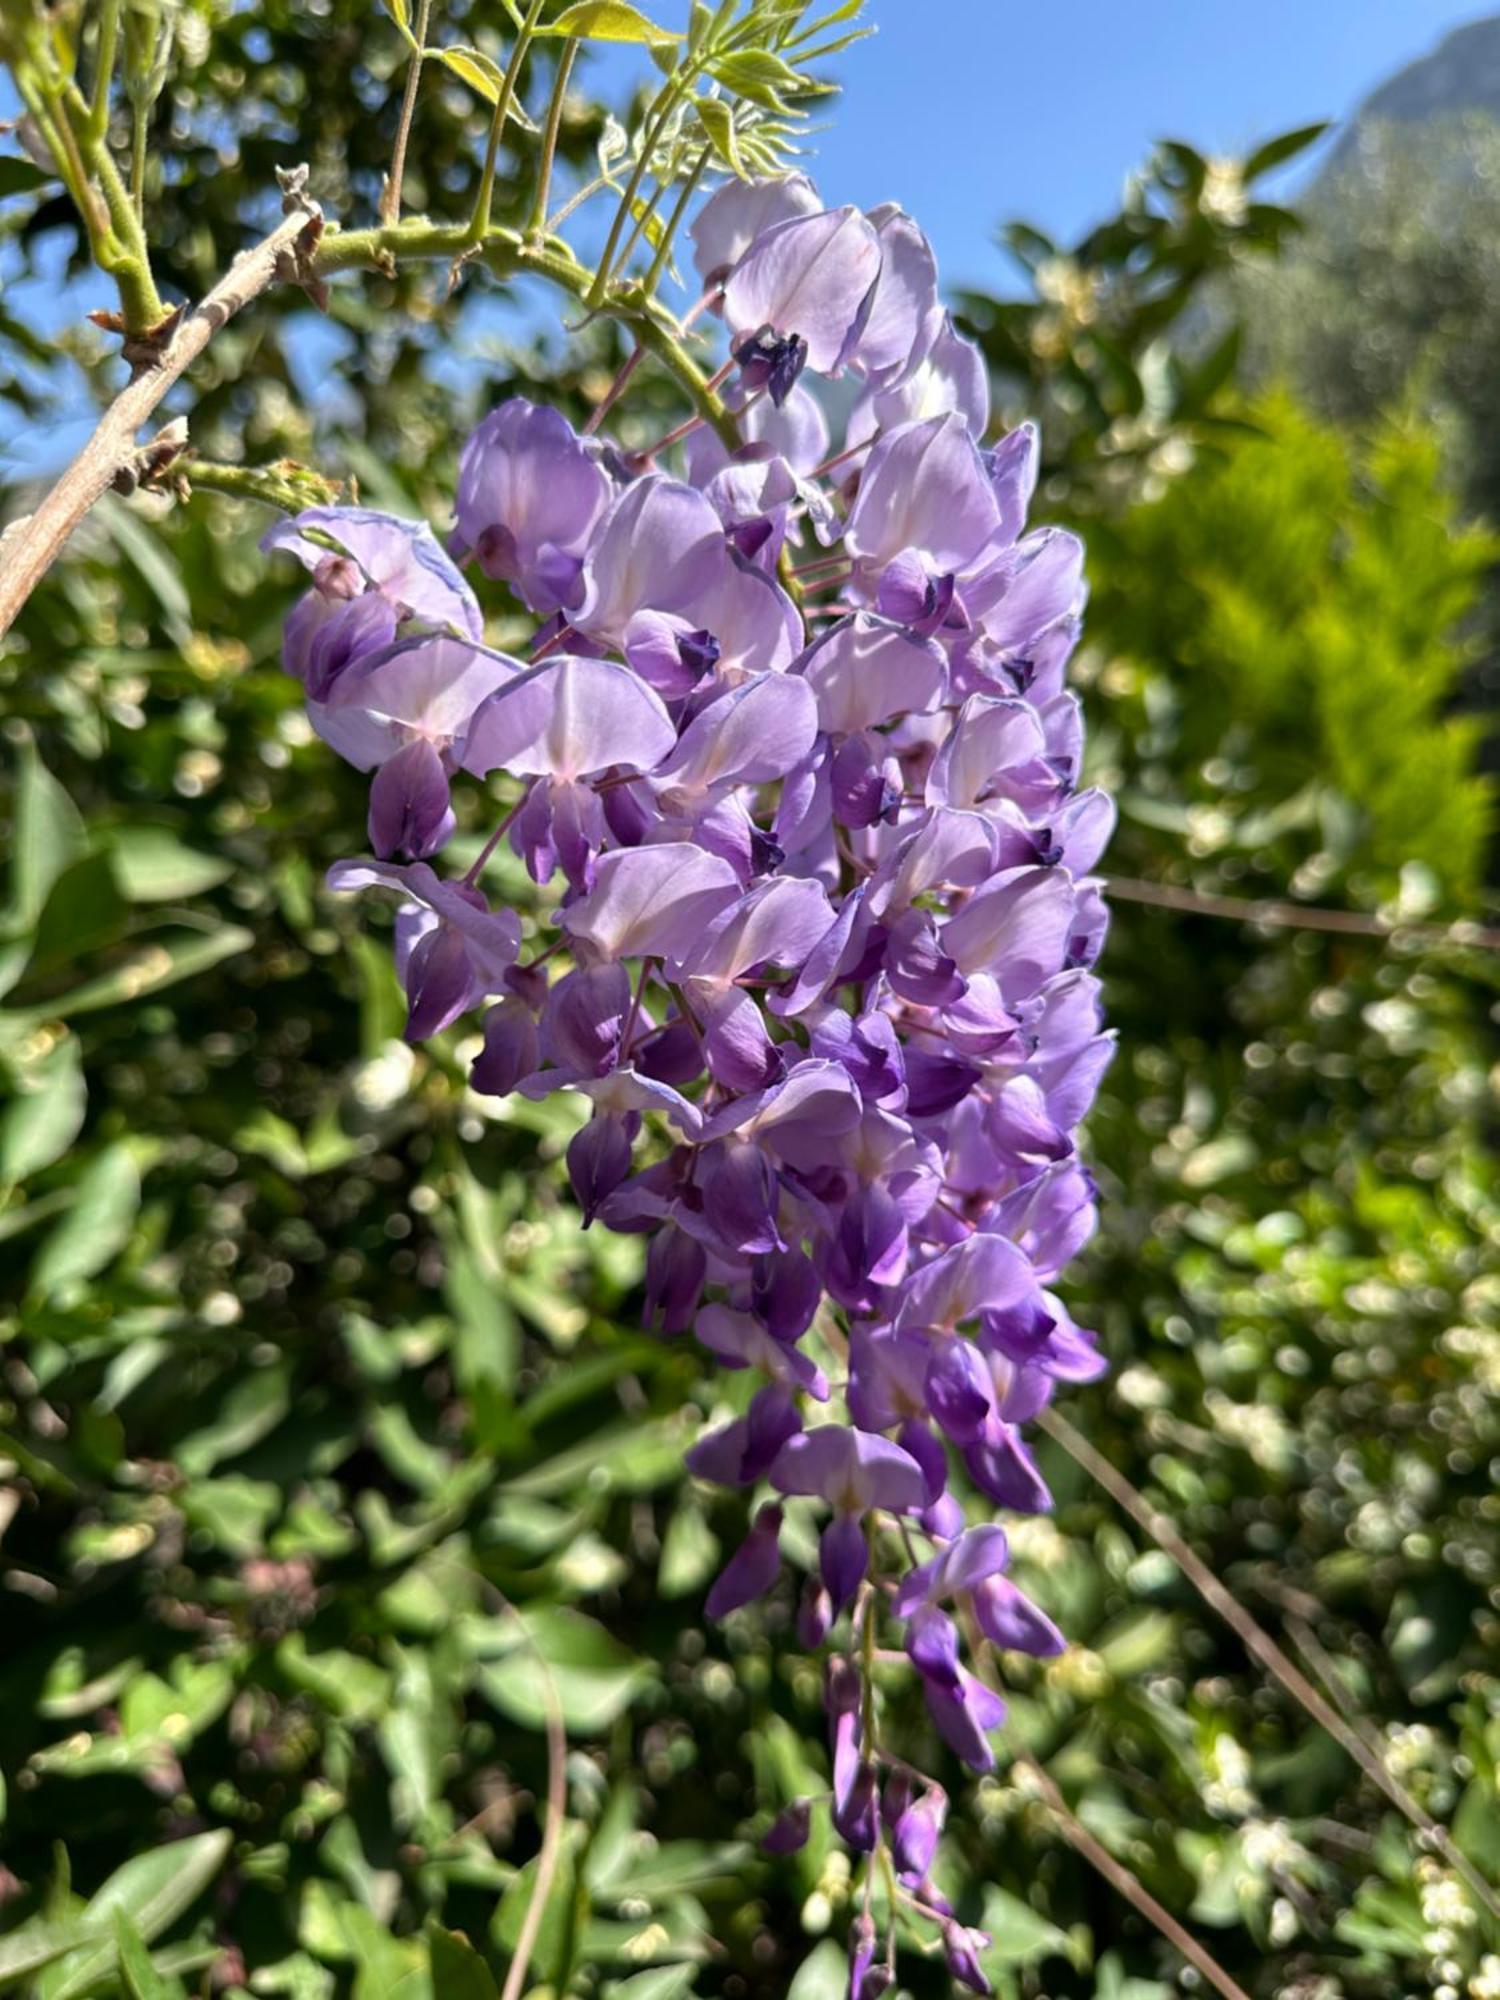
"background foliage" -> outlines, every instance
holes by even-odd
[[[260,509],[204,493],[104,504],[30,607],[1,665],[11,803],[9,898],[0,932],[2,1378],[1,1989],[93,1994],[490,1995],[505,1971],[533,1880],[549,1721],[568,1732],[566,1852],[532,1963],[535,1990],[630,1999],[841,1994],[848,1870],[821,1833],[792,1861],[762,1861],[748,1840],[783,1799],[824,1782],[818,1676],[786,1648],[790,1603],[716,1631],[700,1603],[737,1508],[683,1481],[681,1454],[726,1386],[701,1384],[691,1348],[642,1338],[634,1246],[579,1231],[559,1178],[559,1110],[465,1095],[458,1060],[407,1051],[387,957],[319,887],[363,822],[360,782],[310,737],[276,654],[288,587],[254,552]],[[1269,289],[1293,224],[1253,190],[1292,142],[1237,167],[1165,147],[1112,223],[1069,251],[1022,230],[1023,292],[963,300],[1010,414],[1040,413],[1049,451],[1044,513],[1089,535],[1095,593],[1085,671],[1095,772],[1122,800],[1116,929],[1105,962],[1122,1048],[1092,1126],[1106,1225],[1071,1289],[1115,1365],[1071,1416],[1331,1693],[1482,1876],[1499,1869],[1500,1270],[1492,1158],[1495,958],[1477,943],[1492,811],[1455,693],[1472,688],[1495,544],[1451,496],[1447,444],[1399,369],[1355,408],[1242,387],[1232,296],[1260,355],[1289,320]],[[1167,2000],[1178,1958],[1066,1837],[1082,1824],[1256,1996],[1500,1995],[1500,1931],[1479,1900],[1215,1619],[1168,1558],[1053,1444],[1059,1514],[1017,1532],[1023,1578],[1076,1642],[1015,1685],[1000,1769],[958,1817],[942,1876],[964,1914],[994,1932],[989,1968],[1002,1993]],[[610,333],[544,343],[476,285],[450,305],[428,278],[338,283],[329,327],[267,305],[216,343],[193,392],[199,445],[263,462],[291,453],[441,527],[457,442],[479,407],[529,384],[577,411],[608,377]],[[174,279],[191,292],[225,263],[288,132],[317,130],[317,191],[333,208],[373,205],[393,126],[399,40],[352,0],[321,9],[187,10],[158,135],[180,168],[160,191]],[[58,364],[18,310],[0,322],[14,408],[35,419],[110,379],[89,336]],[[443,213],[449,165],[472,147],[468,99],[447,83],[423,99],[415,198]],[[59,206],[24,189],[0,207],[11,292],[71,253]],[[1184,894],[1382,914],[1387,938],[1160,906]],[[580,94],[564,126],[579,161],[604,128]],[[911,1959],[913,1994],[946,1991],[939,1966]]]

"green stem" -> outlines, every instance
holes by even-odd
[[[400,213],[404,166],[422,70],[432,0],[420,0],[414,34],[416,46],[410,53],[391,165],[381,197],[380,208],[381,221],[388,223],[395,221]]]
[[[664,83],[643,132],[640,151],[616,212],[599,263],[597,275],[589,297],[589,304],[597,306],[602,302],[606,287],[612,275],[622,232],[633,206],[662,130],[675,105],[681,87],[675,75]]]
[[[105,0],[96,47],[96,67],[88,123],[88,137],[95,143],[104,140],[108,127],[110,90],[114,72],[120,22],[121,0]]]
[[[167,478],[184,477],[191,489],[217,492],[234,498],[254,501],[287,514],[295,514],[312,505],[328,505],[336,502],[342,489],[338,483],[300,465],[245,466],[202,459],[186,452],[172,464]]]
[[[610,297],[602,310],[628,328],[674,379],[690,403],[733,452],[741,442],[733,417],[709,384],[709,379],[683,345],[675,321],[665,310],[634,287]],[[436,225],[421,218],[411,218],[390,227],[348,231],[328,230],[313,256],[313,274],[322,277],[353,268],[380,268],[387,258],[421,260],[450,259],[473,247],[466,225]],[[514,230],[493,227],[483,239],[483,260],[502,279],[527,271],[543,277],[581,304],[590,305],[595,276],[570,253],[547,243],[528,243]]]
[[[467,245],[481,242],[489,229],[499,149],[522,65],[543,6],[543,0],[531,0],[506,69],[494,109],[475,209],[467,236]]]
[[[643,281],[642,288],[648,298],[654,295],[658,283],[670,257],[671,249],[687,207],[695,192],[711,155],[711,149],[705,146],[700,152],[698,160],[685,180],[652,264]]]
[[[537,172],[537,185],[527,235],[536,240],[545,234],[548,203],[552,174],[569,80],[578,49],[578,40],[569,37],[560,54],[546,120]]]

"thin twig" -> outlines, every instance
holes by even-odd
[[[1133,1873],[1117,1860],[1072,1813],[1051,1776],[1032,1757],[1022,1754],[1015,1763],[1033,1778],[1068,1843],[1089,1862],[1226,2000],[1249,2000],[1249,1995],[1171,1914],[1157,1901]]]
[[[78,524],[135,454],[137,433],[176,382],[230,318],[272,284],[283,271],[283,259],[314,242],[321,227],[321,212],[310,204],[300,205],[265,239],[236,262],[209,294],[177,324],[157,359],[133,380],[108,407],[87,444],[54,484],[34,513],[11,524],[0,539],[0,639],[5,633]]]
[[[1369,938],[1389,943],[1397,933],[1418,943],[1500,950],[1500,930],[1460,920],[1449,926],[1395,924],[1372,914],[1281,901],[1233,897],[1195,891],[1133,878],[1109,877],[1104,879],[1105,892],[1114,898],[1184,914],[1209,916],[1249,924],[1258,924]]]
[[[561,1854],[567,1807],[566,1774],[567,1746],[566,1727],[555,1682],[549,1662],[541,1652],[523,1616],[493,1584],[485,1587],[506,1615],[514,1619],[537,1666],[544,1708],[548,1767],[546,1815],[533,1886],[499,2000],[519,2000],[524,1990],[531,1957],[550,1897]]]
[[[391,166],[381,195],[379,214],[383,224],[395,223],[400,214],[405,161],[424,60],[432,0],[420,0],[413,35],[415,45],[410,53],[398,125],[393,147]]]
[[[1068,1419],[1049,1407],[1038,1418],[1044,1429],[1176,1563],[1210,1606],[1226,1621],[1249,1653],[1342,1749],[1417,1829],[1423,1838],[1466,1883],[1488,1912],[1500,1920],[1500,1897],[1453,1841],[1449,1834],[1389,1771],[1384,1760],[1308,1679],[1296,1664],[1197,1555],[1168,1518],[1153,1507],[1131,1482],[1081,1435]]]

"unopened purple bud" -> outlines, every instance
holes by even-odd
[[[646,1321],[651,1324],[659,1315],[663,1331],[671,1335],[688,1331],[695,1317],[706,1276],[707,1260],[702,1245],[670,1221],[654,1235],[648,1250],[646,1269]]]
[[[770,1253],[756,1259],[752,1275],[752,1306],[775,1339],[789,1343],[797,1342],[812,1324],[822,1297],[822,1284],[810,1259],[798,1248]]]
[[[825,1680],[825,1706],[830,1716],[857,1714],[862,1704],[863,1686],[858,1670],[850,1660],[841,1655],[830,1660]]]
[[[566,1157],[571,1186],[583,1212],[583,1227],[588,1229],[603,1202],[618,1188],[630,1173],[633,1135],[625,1118],[608,1114],[593,1117],[574,1137],[568,1147]]]
[[[833,1606],[827,1591],[815,1577],[809,1577],[806,1581],[797,1612],[796,1632],[799,1645],[807,1652],[816,1651],[825,1641],[834,1620]]]
[[[945,1790],[935,1784],[902,1810],[896,1819],[892,1834],[893,1855],[899,1873],[912,1883],[922,1883],[930,1870],[946,1818],[948,1800]]]
[[[455,829],[447,775],[440,756],[429,742],[419,737],[407,744],[376,771],[370,791],[368,831],[375,853],[383,859],[421,860],[440,850]]]
[[[947,1614],[929,1605],[920,1605],[912,1615],[907,1641],[907,1652],[926,1681],[956,1691],[960,1685],[958,1661],[959,1637],[957,1628]]]
[[[948,1470],[947,1455],[941,1443],[920,1419],[911,1418],[906,1421],[899,1432],[897,1441],[920,1466],[929,1498],[928,1514],[944,1495]]]
[[[947,1968],[952,1976],[971,1990],[982,1995],[993,1994],[993,1986],[979,1964],[978,1953],[989,1946],[989,1935],[977,1930],[966,1929],[951,1921],[943,1925],[942,1940]]]
[[[705,1614],[712,1619],[719,1620],[763,1595],[774,1583],[780,1571],[779,1533],[783,1517],[781,1508],[773,1503],[760,1508],[750,1532],[709,1591],[705,1604]]]
[[[966,1518],[961,1504],[951,1493],[945,1492],[924,1510],[919,1518],[923,1532],[939,1542],[951,1540],[962,1531]],[[906,1448],[911,1449],[903,1436],[901,1441]]]
[[[801,1413],[791,1392],[782,1384],[772,1383],[758,1391],[747,1414],[744,1453],[741,1468],[741,1479],[750,1485],[765,1476],[786,1441],[803,1429]]]
[[[926,1373],[925,1394],[929,1408],[944,1431],[958,1445],[967,1445],[980,1436],[992,1405],[992,1392],[984,1362],[972,1343],[952,1335],[936,1344]]]
[[[850,1846],[861,1852],[872,1852],[879,1838],[879,1785],[875,1766],[862,1759],[845,1797],[834,1801],[833,1818],[837,1831]]]
[[[799,1851],[808,1841],[810,1830],[811,1808],[809,1800],[799,1798],[781,1812],[761,1838],[760,1845],[764,1852],[774,1855],[784,1855]]]
[[[825,1529],[820,1540],[819,1551],[821,1573],[836,1612],[841,1611],[853,1598],[866,1573],[869,1557],[868,1545],[862,1521],[853,1515],[837,1514]]]
[[[470,1086],[482,1095],[504,1096],[514,1091],[521,1079],[535,1071],[540,1063],[540,1043],[536,1024],[529,1009],[518,999],[508,998],[489,1008],[484,1018],[484,1047],[471,1066]]]
[[[834,815],[843,826],[858,829],[896,818],[902,799],[901,769],[898,760],[885,754],[882,740],[871,730],[847,736],[835,753],[829,773]]]

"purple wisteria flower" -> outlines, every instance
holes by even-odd
[[[934,1887],[949,1796],[893,1743],[868,1661],[909,1666],[937,1741],[976,1772],[993,1768],[1001,1656],[1056,1654],[1063,1635],[1009,1575],[1010,1543],[987,1506],[1026,1514],[1052,1504],[1028,1431],[1060,1389],[1095,1378],[1106,1364],[1053,1288],[1094,1227],[1095,1193],[1076,1138],[1111,1053],[1094,970],[1107,923],[1095,869],[1114,825],[1110,800],[1081,786],[1080,707],[1064,683],[1085,600],[1080,545],[1057,528],[1028,529],[1039,445],[1029,424],[992,441],[985,365],[941,307],[931,246],[901,208],[826,209],[804,175],[718,190],[690,228],[731,421],[628,454],[518,397],[487,415],[464,448],[449,554],[426,528],[360,509],[314,508],[265,538],[299,558],[312,581],[287,621],[285,659],[326,742],[371,777],[370,859],[339,863],[331,886],[391,891],[412,1040],[472,1019],[476,1092],[573,1099],[581,1117],[566,1160],[584,1221],[646,1238],[645,1319],[723,1368],[726,1405],[686,1457],[690,1475],[746,1494],[748,1527],[708,1595],[709,1617],[732,1617],[805,1565],[795,1629],[808,1649],[827,1648],[831,1821],[857,1854],[882,1850],[958,1983],[986,1993],[986,1938],[961,1922]],[[465,875],[438,870],[455,828],[454,787],[477,784],[503,817]],[[895,1945],[863,1914],[852,1926],[850,1994],[868,1999],[894,1985]],[[460,561],[510,592],[514,619],[535,629],[514,654],[490,646]],[[496,903],[486,861],[504,838],[541,888],[521,916]],[[765,1835],[771,1853],[807,1839],[814,1803],[792,1800]],[[819,380],[855,377],[840,438]]]

